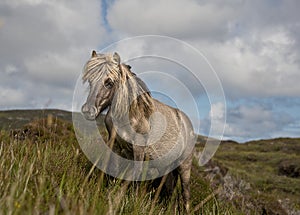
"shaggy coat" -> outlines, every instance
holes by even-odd
[[[190,174],[192,162],[192,154],[195,141],[195,137],[191,123],[188,117],[181,111],[160,102],[152,97],[145,83],[130,70],[130,66],[121,63],[120,57],[117,53],[111,54],[97,54],[94,50],[91,58],[85,65],[83,76],[83,81],[90,83],[90,91],[86,102],[82,107],[82,112],[86,119],[94,120],[98,115],[106,109],[108,109],[105,119],[105,123],[109,134],[107,145],[113,146],[117,139],[122,139],[129,143],[130,147],[121,147],[121,151],[123,149],[123,156],[132,158],[137,161],[154,160],[159,159],[164,156],[169,155],[172,162],[162,171],[171,172],[167,169],[175,169],[168,175],[174,175],[176,179],[179,174],[181,182],[184,204],[187,211],[189,210],[190,190]],[[138,172],[142,171],[142,166],[137,165],[134,169]],[[160,172],[161,175],[165,175],[164,172]],[[166,184],[170,184],[167,180]]]

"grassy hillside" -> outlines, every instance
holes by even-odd
[[[159,191],[158,187],[154,188],[146,183],[140,184],[138,190],[135,184],[110,178],[97,169],[88,161],[78,145],[75,137],[72,124],[65,120],[47,116],[46,118],[36,119],[20,127],[16,126],[14,130],[2,129],[0,135],[0,214],[175,214],[183,210],[183,206],[177,203],[181,200],[179,183],[170,200],[157,198]],[[202,177],[199,167],[195,165],[193,169],[192,180],[192,210],[196,209],[195,214],[234,214],[236,210],[230,204],[226,204],[214,197],[213,192],[208,181]],[[28,111],[28,118],[35,116],[34,112]],[[56,112],[52,111],[50,116],[56,116]],[[64,111],[65,116],[70,114]],[[13,116],[18,118],[18,113]]]
[[[4,130],[22,128],[22,126],[40,118],[44,118],[51,114],[53,116],[71,122],[72,118],[72,116],[71,112],[64,111],[60,110],[56,110],[55,109],[51,110],[16,110],[0,111],[0,128],[1,130],[6,129]]]
[[[57,119],[57,118],[68,122],[72,122],[72,112],[62,110],[52,109],[46,109],[44,110],[14,110],[0,111],[0,130],[9,130],[20,129],[27,124],[33,121],[51,116],[53,119]],[[98,125],[104,125],[103,121],[104,117],[102,114],[97,120]]]
[[[268,214],[300,214],[300,138],[278,138],[279,139],[253,141],[243,144],[225,143],[221,145],[213,159],[216,162],[227,168],[231,176],[238,180],[240,188],[232,198],[238,205],[241,200],[247,209],[254,208],[260,209]]]
[[[0,214],[134,214],[174,214],[174,210],[178,214],[182,208],[179,195],[180,189],[179,185],[170,200],[155,198],[159,192],[158,188],[149,189],[149,184],[141,184],[138,190],[135,184],[109,178],[104,175],[87,160],[76,141],[71,120],[71,113],[57,110],[51,110],[33,111],[10,111],[0,112]],[[195,158],[192,170],[191,189],[193,214],[299,214],[300,208],[299,198],[300,194],[299,162],[300,156],[300,139],[281,138],[272,140],[263,140],[241,144],[231,141],[226,141],[222,143],[213,159],[204,167],[199,167]],[[197,147],[199,152],[202,148],[206,138],[199,135]],[[98,123],[103,126],[103,116]]]

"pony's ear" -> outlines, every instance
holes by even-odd
[[[119,54],[116,52],[114,52],[113,57],[114,61],[116,61],[119,65],[121,61]]]
[[[132,67],[131,66],[126,64],[127,69],[130,70]]]
[[[96,57],[97,55],[96,51],[94,49],[92,52],[92,57]]]

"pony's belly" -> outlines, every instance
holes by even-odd
[[[163,158],[175,160],[179,158],[183,153],[186,145],[182,134],[175,139],[168,139],[167,141],[163,139],[162,140],[152,144],[149,144],[145,149],[145,154],[147,154],[152,160],[157,159]]]

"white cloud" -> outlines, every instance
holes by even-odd
[[[250,96],[266,97],[271,96],[299,96],[300,86],[297,82],[300,78],[299,68],[300,64],[300,49],[295,48],[298,42],[294,32],[298,25],[295,18],[297,14],[293,7],[296,2],[292,1],[280,4],[279,2],[272,4],[260,1],[247,2],[243,1],[196,1],[190,0],[186,1],[176,0],[158,1],[121,0],[113,2],[108,10],[108,21],[113,30],[126,35],[155,34],[167,35],[181,38],[205,53],[219,75],[228,96],[238,98]],[[168,52],[178,52],[183,50],[173,50],[171,46]],[[126,49],[125,53],[137,49],[133,46],[131,50]],[[139,49],[146,48],[139,45]],[[165,49],[166,45],[160,48]],[[159,53],[164,52],[158,49]]]
[[[225,116],[225,109],[224,104],[220,103],[216,103],[211,105],[211,109],[209,113],[209,118],[213,120],[223,120]]]
[[[64,54],[56,53],[49,53],[45,52],[42,56],[36,56],[23,63],[27,71],[27,75],[31,77],[32,80],[35,80],[43,83],[48,84],[55,86],[59,86],[68,88],[73,87],[77,77],[82,70],[84,63],[84,54],[87,60],[89,57],[89,51],[82,49],[71,49],[66,51]]]
[[[226,109],[224,105],[220,103],[211,104],[211,109],[208,116],[201,123],[202,128],[201,129],[204,134],[217,138],[232,139],[239,141],[245,141],[250,139],[279,137],[282,135],[288,136],[290,135],[297,136],[295,131],[291,128],[297,123],[297,119],[290,115],[284,112],[272,109],[271,107],[266,107],[259,104],[240,104],[235,106],[231,106]],[[285,130],[287,128],[290,130]]]
[[[295,40],[285,28],[277,28],[273,29],[268,29],[250,33],[248,38],[235,37],[223,43],[199,43],[199,49],[201,46],[207,55],[219,76],[225,88],[227,95],[231,97],[241,97],[254,96],[258,97],[279,96],[300,96],[300,86],[297,81],[300,80],[299,66],[300,52],[294,49],[295,44]]]
[[[234,4],[229,4],[225,2],[213,1],[204,2],[191,0],[186,1],[176,0],[155,1],[139,0],[118,0],[109,8],[108,15],[108,21],[113,29],[131,34],[160,34],[179,37],[205,37],[212,36],[216,37],[227,32],[227,29],[231,20],[239,11],[234,9],[236,6],[241,4],[242,1],[235,1]]]
[[[101,45],[108,40],[107,33],[102,22],[101,9],[101,2],[97,0],[92,0],[87,3],[81,0],[67,1],[44,1],[34,0],[18,1],[13,0],[0,2],[0,25],[1,29],[0,40],[1,45],[0,54],[0,64],[1,78],[0,83],[5,93],[1,94],[0,100],[2,100],[0,107],[43,107],[43,104],[50,98],[54,99],[52,105],[61,106],[63,95],[70,104],[62,105],[71,109],[71,103],[69,98],[72,98],[72,94],[76,79],[82,70],[84,64],[89,57],[92,49],[96,49]],[[26,96],[27,100],[20,103],[18,99],[12,99],[6,103],[3,101],[7,101],[6,94],[10,94],[12,89],[15,93],[17,98],[20,94],[16,92],[21,92]],[[22,89],[15,92],[14,89]]]
[[[18,68],[17,70],[16,66],[12,65],[7,65],[4,70],[4,73],[8,75],[10,75],[14,74],[18,72]]]
[[[240,105],[235,107],[229,108],[227,114],[227,123],[226,123],[224,136],[227,138],[232,138],[244,141],[249,138],[265,138],[276,137],[280,136],[281,132],[284,127],[288,126],[294,122],[293,118],[288,114],[280,112],[275,111],[259,105],[254,106],[244,105]]]
[[[203,128],[206,130],[208,136],[219,139],[222,139],[225,131],[226,125],[226,108],[224,104],[222,103],[213,103],[212,105],[211,103],[211,108],[209,112],[208,118],[203,121],[205,122],[201,124],[206,127]]]
[[[16,105],[24,104],[24,103],[26,100],[24,93],[21,89],[17,89],[5,88],[0,87],[0,107],[8,107]]]

